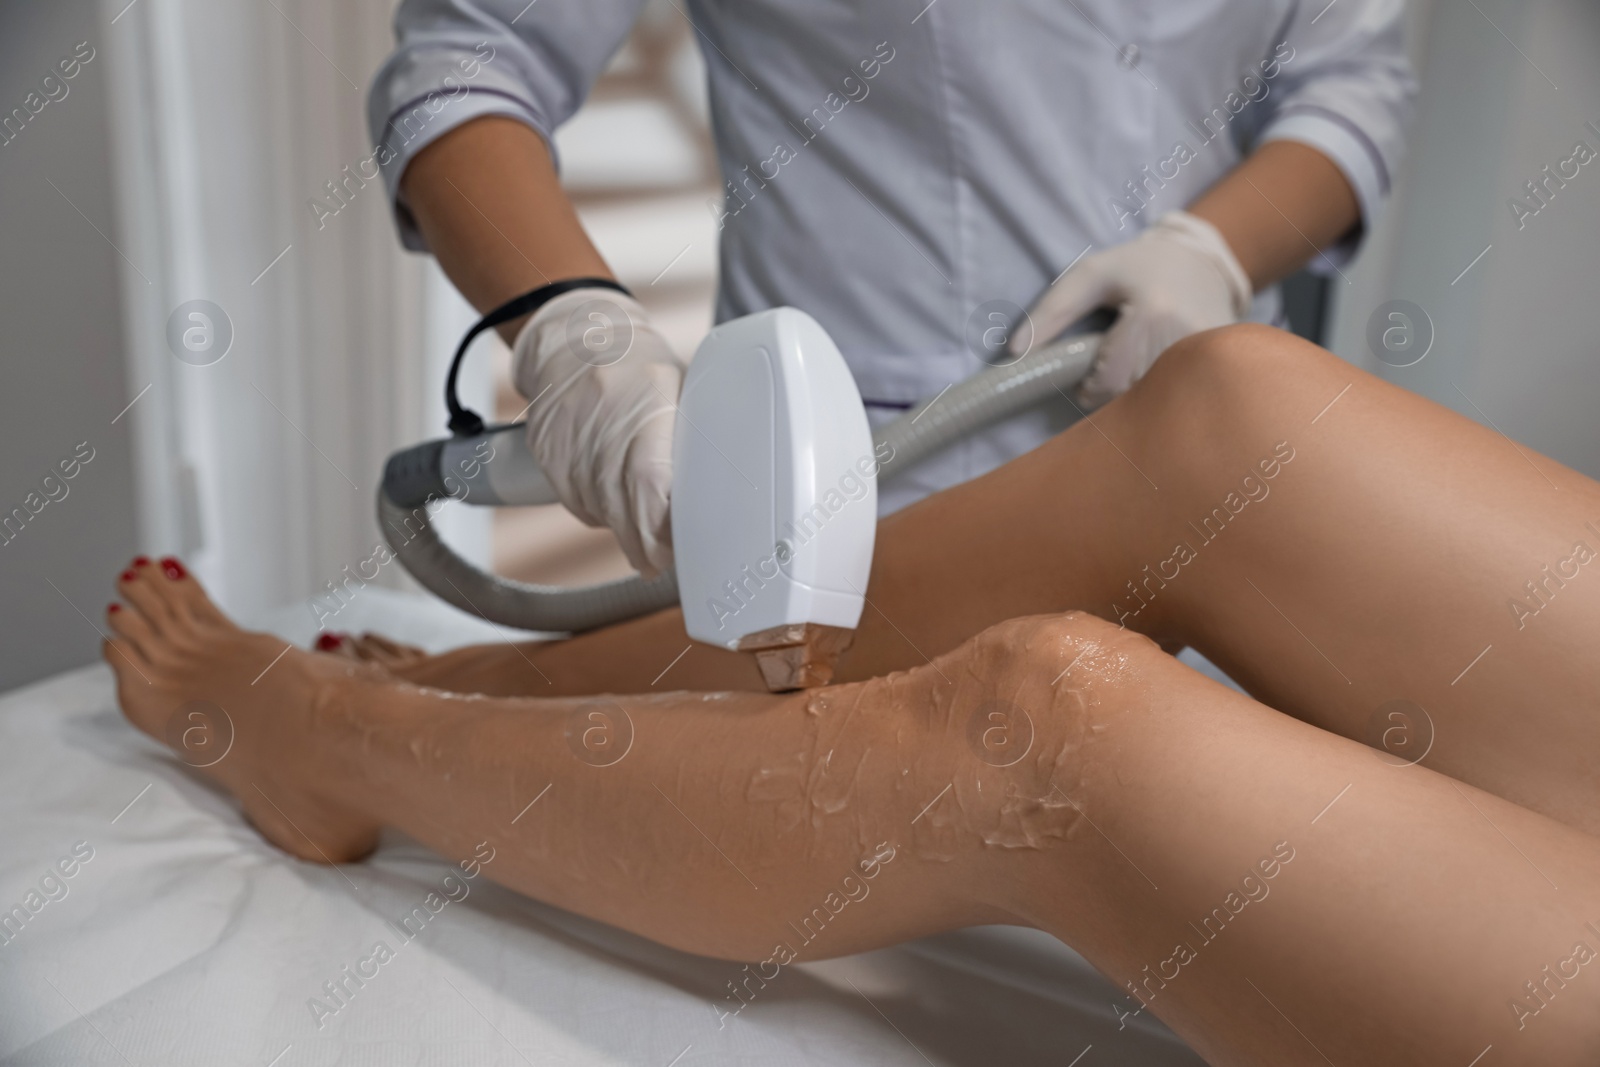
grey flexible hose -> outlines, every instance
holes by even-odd
[[[1056,342],[1006,365],[991,367],[919,404],[897,420],[880,428],[874,436],[874,444],[889,443],[893,459],[879,467],[879,483],[917,464],[972,433],[1054,397],[1062,397],[1088,373],[1103,337],[1098,332]]]
[[[524,583],[482,571],[455,553],[439,536],[429,520],[427,504],[409,509],[395,504],[381,487],[378,494],[379,522],[386,540],[406,570],[433,594],[460,609],[494,623],[538,632],[577,632],[604,626],[676,605],[679,601],[676,575],[668,572],[649,582],[638,575],[585,587],[564,587]]]
[[[648,581],[637,575],[586,587],[563,587],[523,583],[484,572],[455,553],[434,530],[427,503],[408,508],[392,501],[385,486],[378,493],[378,519],[385,538],[405,569],[429,591],[459,609],[498,624],[536,632],[577,632],[609,625],[676,605],[679,599],[676,576],[670,572]],[[1089,334],[1056,342],[1007,365],[992,367],[922,403],[874,433],[874,446],[889,445],[892,457],[881,464],[877,479],[892,478],[975,431],[1063,394],[1089,371],[1103,335]]]

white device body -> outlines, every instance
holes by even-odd
[[[854,630],[859,621],[872,560],[877,519],[877,455],[855,381],[834,343],[814,318],[794,308],[778,308],[723,323],[706,336],[689,367],[679,403],[673,446],[672,532],[680,599],[690,638],[734,649],[745,636],[789,624],[811,622]]]

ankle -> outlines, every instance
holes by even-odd
[[[364,671],[315,678],[310,682],[305,705],[309,711],[288,771],[297,782],[327,803],[375,817],[375,787],[386,779],[380,773],[386,746],[380,742],[381,734],[392,734],[401,724],[404,712],[399,701],[385,700],[383,691],[393,686],[366,676]]]

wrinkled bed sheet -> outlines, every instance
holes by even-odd
[[[115,706],[109,670],[94,665],[0,696],[0,911],[21,908],[0,931],[0,1064],[251,1066],[255,1067],[566,1064],[916,1064],[1193,1065],[1201,1061],[1146,1013],[1118,1030],[1115,989],[1074,953],[1037,931],[1006,927],[971,929],[849,958],[789,967],[737,1016],[719,1020],[735,965],[682,954],[524,898],[476,877],[408,941],[392,925],[440,887],[452,866],[403,835],[390,834],[369,862],[333,869],[297,862],[259,840],[227,797],[123,721]],[[371,629],[435,649],[501,638],[495,630],[430,600],[369,588],[336,619],[341,630]],[[393,954],[331,1014],[323,985],[371,954],[381,941]],[[303,645],[313,633],[312,615],[302,607],[265,621],[266,626]]]

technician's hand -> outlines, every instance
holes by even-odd
[[[513,375],[518,389],[532,401],[527,418],[529,448],[564,504],[587,525],[611,527],[629,561],[648,578],[672,565],[669,507],[675,410],[685,367],[651,323],[645,310],[632,298],[609,289],[576,289],[544,304],[522,328],[513,347]]]
[[[1104,306],[1118,309],[1119,317],[1105,338],[1093,368],[1077,389],[1080,401],[1093,408],[1128,390],[1170,345],[1191,334],[1238,321],[1249,307],[1253,287],[1221,233],[1210,223],[1184,211],[1168,213],[1132,241],[1085,258],[1048,289],[1030,311],[1034,338],[1050,340],[1088,313]],[[1013,337],[1012,351],[1020,351],[1029,335],[1022,333]]]

